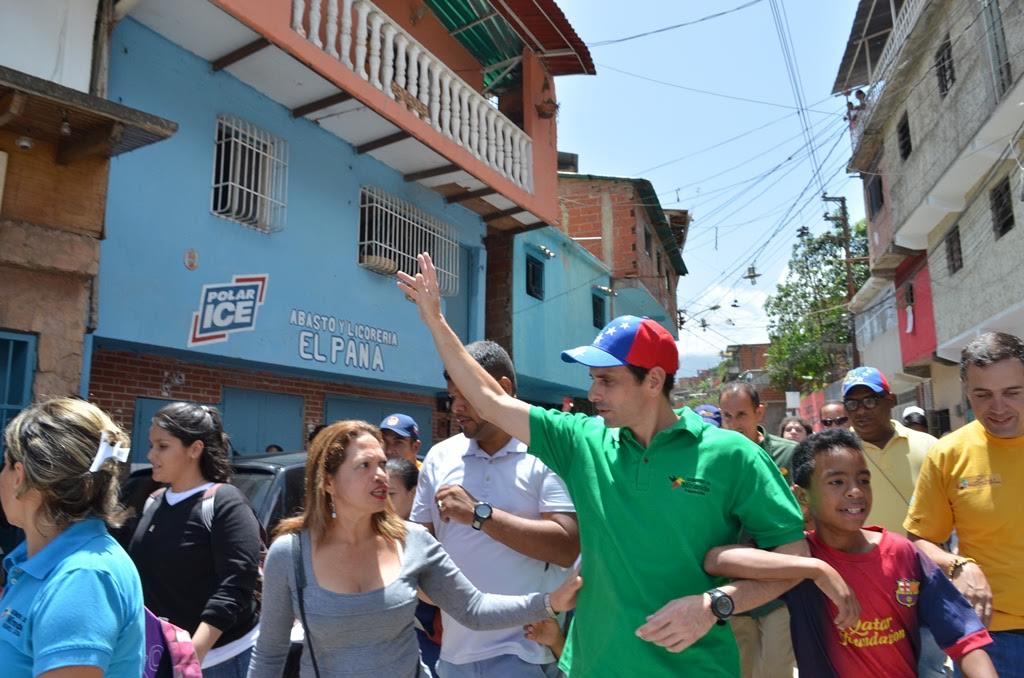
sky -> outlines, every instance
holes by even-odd
[[[664,208],[689,209],[693,219],[683,257],[690,274],[681,278],[677,294],[680,309],[692,317],[680,331],[681,376],[693,376],[699,369],[716,365],[726,345],[769,341],[763,303],[787,273],[786,267],[800,225],[817,234],[826,230],[821,185],[832,195],[846,195],[852,222],[864,217],[861,181],[845,173],[851,145],[844,121],[845,100],[830,93],[849,36],[857,0],[773,0],[787,26],[795,75],[800,83],[816,163],[812,162],[773,14],[772,0],[630,0],[557,0],[577,32],[590,47],[598,75],[561,77],[557,80],[559,150],[580,154],[580,172],[650,179]],[[744,5],[742,9],[695,24],[615,44],[598,44],[722,13]],[[742,277],[752,264],[760,275],[755,286]]]

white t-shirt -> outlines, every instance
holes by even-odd
[[[494,507],[527,519],[539,519],[542,513],[574,513],[574,508],[564,484],[550,469],[534,456],[527,454],[527,446],[515,438],[493,455],[487,455],[475,441],[459,434],[432,447],[423,464],[411,513],[411,521],[432,525],[436,536],[455,563],[479,590],[490,593],[517,594],[554,590],[567,575],[567,569],[522,555],[468,525],[441,521],[435,498],[437,489],[445,485],[460,484],[479,501],[487,502]],[[464,627],[447,614],[443,614],[444,632],[440,658],[455,664],[464,664],[513,653],[529,663],[542,664],[553,662],[554,658],[546,647],[525,638],[521,627],[487,631],[474,631]]]

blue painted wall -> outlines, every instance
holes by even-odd
[[[306,120],[294,120],[287,109],[224,72],[212,73],[209,64],[131,19],[119,23],[113,37],[109,98],[178,122],[179,130],[171,139],[113,159],[111,166],[106,238],[102,245],[99,281],[100,317],[97,337],[171,350],[188,349],[189,330],[204,285],[231,282],[234,276],[257,274],[270,276],[253,330],[230,334],[227,340],[189,349],[227,361],[241,360],[431,391],[444,387],[441,364],[413,306],[404,300],[391,279],[357,266],[359,190],[364,185],[376,185],[453,225],[472,265],[461,273],[469,340],[482,335],[483,261],[480,241],[485,229],[478,215],[459,206],[446,206],[441,195],[403,179],[400,174],[367,155],[358,157],[350,145]],[[270,235],[218,217],[209,212],[217,114],[233,114],[288,142],[286,226]],[[330,320],[334,329],[312,329],[295,326],[300,311]],[[384,330],[396,342],[359,339],[369,328]],[[184,264],[186,250],[198,252],[198,268],[190,272]],[[356,364],[345,364],[351,340],[355,340]],[[359,366],[360,350],[366,350],[371,364]],[[342,349],[332,355],[332,341]],[[372,364],[377,349],[382,362]]]
[[[526,399],[558,404],[563,396],[585,396],[590,384],[589,373],[585,367],[560,361],[561,350],[592,342],[599,330],[593,323],[592,297],[595,293],[594,286],[610,286],[609,268],[556,228],[549,227],[520,234],[513,240],[513,349],[518,377],[520,395]],[[539,300],[526,293],[526,259],[528,255],[544,261],[544,301]],[[606,321],[611,319],[612,298],[606,297]],[[539,246],[545,247],[557,255],[550,259],[540,252]]]

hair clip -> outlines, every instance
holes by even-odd
[[[120,441],[111,447],[106,431],[101,434],[100,443],[91,465],[89,471],[93,473],[97,472],[106,460],[112,458],[120,462],[127,462],[131,448],[121,446]]]

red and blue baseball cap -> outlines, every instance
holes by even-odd
[[[561,359],[566,362],[575,362],[590,367],[611,367],[628,365],[649,369],[660,366],[669,375],[674,375],[679,365],[678,348],[672,335],[662,326],[653,320],[625,314],[608,323],[589,346],[582,346],[561,352]]]
[[[418,426],[413,418],[407,415],[399,413],[388,415],[381,423],[379,428],[383,430],[388,430],[403,438],[411,438],[415,440],[419,440],[419,433]]]
[[[842,390],[844,399],[849,391],[859,386],[863,386],[870,389],[875,393],[880,395],[890,393],[890,386],[884,374],[875,368],[866,366],[861,366],[848,371],[843,381]]]

